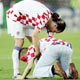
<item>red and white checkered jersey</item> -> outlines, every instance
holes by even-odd
[[[7,16],[7,17],[16,22],[20,22],[21,24],[28,25],[31,27],[37,27],[39,30],[40,32],[42,29],[48,21],[51,16],[51,14],[52,12],[45,6],[41,3],[37,1],[33,0],[23,0],[17,3],[11,8],[6,12]]]
[[[60,45],[64,45],[71,48],[71,44],[70,44],[67,42],[63,40],[51,37],[46,37],[48,38],[44,38],[40,40],[40,51],[41,55],[42,55],[46,48],[51,45],[55,45],[59,44]],[[27,54],[26,56],[26,60],[28,63],[30,59],[35,57],[35,49],[33,45],[31,45],[28,49],[27,53],[25,54]]]
[[[40,42],[40,52],[43,53],[47,47],[51,45],[55,45],[59,44],[60,45],[64,45],[69,47],[72,48],[71,44],[63,40],[59,39],[49,36],[49,37],[41,39]]]

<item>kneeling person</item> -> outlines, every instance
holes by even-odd
[[[72,52],[72,48],[70,44],[60,39],[53,38],[51,37],[46,37],[48,38],[41,39],[40,42],[40,51],[42,56],[41,57],[36,65],[33,73],[33,77],[41,78],[42,77],[52,77],[56,74],[57,74],[63,77],[64,78],[66,78],[70,76],[69,69],[69,68],[71,61]],[[17,78],[19,79],[23,79],[27,76],[31,69],[36,56],[35,55],[35,50],[33,45],[31,45],[28,49],[27,53],[23,56],[20,57],[21,60],[28,63],[28,64],[25,70],[24,71],[23,75],[20,77]],[[53,64],[56,62],[54,61],[60,61],[56,63],[58,65]]]
[[[73,52],[71,44],[68,43],[62,40],[54,38],[49,38],[49,37],[46,39],[44,40],[48,43],[46,44],[50,43],[46,48],[44,52],[41,53],[43,53],[36,65],[33,72],[33,77],[37,78],[48,77],[52,77],[56,74],[54,74],[55,70],[56,69],[54,64],[56,60],[60,62],[59,64],[58,62],[59,68],[58,72],[61,68],[62,72],[59,73],[61,74],[63,78],[68,78],[68,77],[72,76],[72,78],[77,79],[78,77],[78,73],[73,63],[71,63],[72,61],[71,62],[72,52]],[[70,74],[70,70],[71,68],[72,72]],[[70,66],[73,65],[73,67]],[[66,74],[64,72],[65,70]],[[67,73],[67,77],[66,76]]]

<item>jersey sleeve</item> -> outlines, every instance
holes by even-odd
[[[28,48],[27,55],[27,62],[29,62],[29,60],[32,60],[30,59],[35,58],[35,49],[33,45],[32,45]]]

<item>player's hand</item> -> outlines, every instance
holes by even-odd
[[[39,60],[39,59],[41,55],[39,52],[38,55],[36,55],[37,60]]]
[[[17,80],[20,79],[24,79],[22,75],[20,75],[16,77]]]

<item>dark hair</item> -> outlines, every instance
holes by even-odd
[[[51,17],[53,21],[57,23],[58,27],[56,28],[61,31],[59,32],[63,32],[65,30],[66,26],[66,24],[64,20],[60,18],[59,19],[59,14],[57,13],[52,13],[52,16]]]

